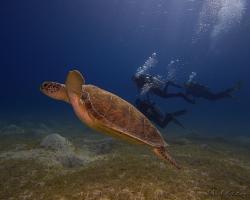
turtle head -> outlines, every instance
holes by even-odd
[[[82,85],[86,84],[85,83],[85,80],[83,76],[80,72],[76,70],[72,70],[71,72],[70,70],[67,76],[66,83],[65,82],[67,90],[68,92],[73,92],[78,94],[81,93],[82,89]]]
[[[44,81],[40,87],[40,91],[44,94],[52,98],[57,100],[61,100],[67,102],[69,102],[65,87],[65,85],[63,84],[58,83],[49,81]]]

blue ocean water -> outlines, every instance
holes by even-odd
[[[46,1],[29,0],[23,1],[0,1],[1,25],[0,38],[1,42],[0,55],[1,77],[0,81],[1,85],[0,114],[1,119],[20,120],[26,117],[33,120],[53,118],[63,116],[64,120],[76,119],[70,106],[61,102],[54,101],[43,95],[39,90],[40,84],[47,79],[64,83],[68,70],[77,69],[83,73],[87,82],[98,86],[114,93],[133,103],[138,95],[136,88],[131,78],[138,68],[155,52],[158,62],[152,71],[164,77],[168,75],[168,67],[171,61],[177,61],[174,75],[177,82],[184,83],[192,72],[198,73],[194,79],[215,91],[219,91],[232,86],[239,80],[243,83],[242,89],[234,94],[234,98],[212,102],[202,99],[198,99],[196,105],[191,105],[180,99],[164,99],[156,98],[157,103],[163,110],[171,112],[184,108],[188,110],[188,114],[182,117],[182,121],[189,130],[207,135],[250,135],[249,125],[250,113],[249,47],[250,43],[250,19],[249,2],[245,0],[218,1],[206,0],[202,1],[194,0],[179,1],[173,0],[108,0],[104,1],[92,0],[78,0],[68,1],[64,0]],[[185,132],[171,124],[167,129],[168,134],[174,133]]]

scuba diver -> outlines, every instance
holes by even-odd
[[[182,110],[172,113],[162,113],[159,108],[154,105],[156,104],[148,99],[144,100],[137,98],[135,102],[135,106],[150,120],[155,123],[162,128],[164,128],[171,122],[173,122],[181,127],[185,129],[185,128],[175,117],[183,115],[187,112],[186,110]]]
[[[177,88],[181,88],[183,87],[177,84],[172,81],[165,81],[161,80],[158,78],[149,74],[146,74],[142,73],[140,74],[135,74],[132,78],[132,79],[135,83],[137,87],[138,91],[144,91],[146,88],[147,95],[150,93],[158,96],[163,98],[167,98],[178,97],[182,98],[188,102],[193,104],[195,103],[194,100],[190,99],[186,94],[180,92],[176,93],[170,93],[168,92],[168,88],[170,85],[175,87]]]
[[[196,97],[200,98],[201,97],[207,99],[211,101],[215,101],[221,99],[228,98],[232,98],[232,93],[239,90],[241,87],[242,83],[239,81],[234,87],[230,88],[229,88],[221,92],[216,93],[212,92],[211,91],[209,88],[196,82],[192,81],[189,81],[183,85],[186,91],[186,95],[190,97],[191,95],[194,99]]]

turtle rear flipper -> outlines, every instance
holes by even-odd
[[[159,157],[162,159],[167,160],[169,162],[178,169],[182,169],[181,168],[177,163],[169,154],[165,147],[157,147],[153,149],[154,153]]]

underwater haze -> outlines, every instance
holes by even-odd
[[[188,199],[217,199],[222,191],[233,191],[241,194],[235,198],[250,199],[250,160],[249,156],[250,132],[250,2],[246,0],[90,0],[52,0],[48,1],[28,0],[0,1],[0,42],[1,91],[0,106],[0,175],[0,199]],[[41,84],[45,81],[64,83],[70,70],[79,70],[84,76],[86,83],[95,85],[121,97],[134,105],[137,98],[145,99],[151,86],[138,89],[132,77],[137,73],[147,73],[162,80],[173,81],[179,84],[182,88],[170,88],[172,92],[185,92],[184,84],[193,81],[208,88],[213,92],[223,91],[240,83],[240,87],[232,93],[231,97],[212,101],[205,98],[195,98],[195,104],[186,101],[182,98],[164,98],[151,94],[152,99],[164,114],[184,109],[188,112],[179,118],[184,128],[172,123],[163,128],[154,123],[169,144],[171,154],[183,166],[183,170],[179,172],[143,148],[121,141],[91,130],[76,117],[71,105],[45,96],[40,90]],[[59,151],[52,141],[62,142]]]
[[[220,90],[233,85],[236,81],[243,80],[243,85],[242,89],[233,100],[222,100],[221,102],[211,103],[201,101],[195,106],[190,107],[190,116],[186,118],[191,125],[201,131],[203,125],[205,131],[213,127],[208,134],[223,132],[227,134],[249,134],[248,124],[250,115],[249,96],[249,69],[250,19],[248,10],[249,4],[244,0],[225,0],[215,1],[211,0],[199,1],[161,1],[157,0],[129,1],[90,1],[86,0],[41,2],[28,0],[24,2],[17,1],[1,2],[1,70],[2,97],[1,102],[2,117],[20,115],[31,113],[35,119],[39,114],[62,113],[67,112],[67,105],[61,105],[48,99],[40,93],[39,86],[45,80],[52,80],[64,83],[68,70],[77,69],[84,73],[87,82],[109,90],[132,102],[135,100],[136,90],[131,80],[132,76],[136,71],[153,52],[157,52],[159,62],[157,68],[159,74],[166,75],[168,64],[173,60],[180,60],[177,73],[178,82],[183,82],[188,79],[189,74],[194,71],[198,74],[196,78],[201,82],[214,90]],[[166,109],[171,108],[172,99],[163,103]],[[178,102],[178,107],[189,107],[185,102]]]

